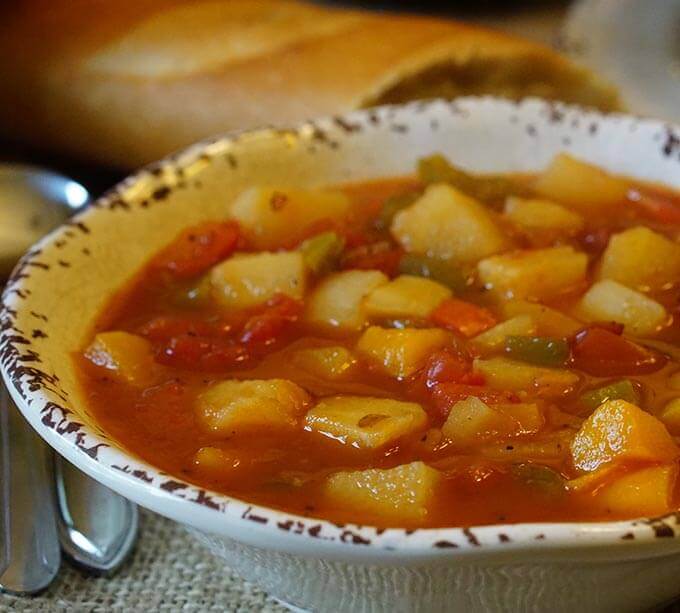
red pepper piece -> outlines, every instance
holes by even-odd
[[[266,303],[264,311],[252,315],[246,322],[240,335],[240,341],[245,344],[256,343],[269,344],[273,342],[293,323],[299,319],[303,306],[301,302],[295,300],[284,294],[277,294]]]
[[[466,337],[472,337],[492,327],[497,323],[496,319],[489,310],[471,303],[454,298],[450,298],[441,303],[430,316],[430,320],[436,325],[459,333]]]
[[[598,325],[584,328],[575,333],[571,341],[572,348],[573,366],[591,375],[604,377],[617,376],[628,376],[652,373],[662,368],[667,363],[667,358],[661,354],[640,346],[620,336],[615,332]]]
[[[200,274],[232,254],[243,240],[237,222],[228,222],[207,222],[183,231],[175,241],[164,250],[156,259],[156,266],[165,269],[178,278],[189,278]]]

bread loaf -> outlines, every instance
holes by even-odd
[[[493,94],[517,99],[532,94],[610,110],[617,107],[615,90],[552,50],[521,39],[451,21],[395,14],[362,12],[284,0],[25,0],[5,3],[0,10],[0,133],[5,137],[123,170],[148,162],[201,138],[222,132],[268,124],[287,124],[312,117],[380,104],[443,96],[449,98],[467,94]]]

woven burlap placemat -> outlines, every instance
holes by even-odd
[[[65,563],[56,581],[42,594],[32,597],[16,597],[0,593],[0,612],[38,612],[42,611],[78,613],[183,611],[190,612],[228,611],[238,613],[282,613],[286,610],[272,600],[264,593],[232,573],[228,567],[194,539],[178,524],[147,511],[141,511],[140,539],[131,558],[113,577],[94,577]]]

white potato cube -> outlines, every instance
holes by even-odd
[[[587,216],[608,211],[625,202],[629,188],[629,183],[625,180],[609,175],[600,168],[576,159],[566,154],[558,154],[552,162],[537,178],[533,186],[535,191],[542,196],[563,203]]]
[[[505,206],[505,217],[518,227],[530,233],[540,233],[572,235],[577,233],[584,227],[584,220],[582,216],[567,208],[552,201],[543,199],[528,199],[517,197],[508,197]]]
[[[365,331],[358,341],[356,348],[358,352],[380,364],[387,373],[396,378],[403,378],[409,376],[422,367],[431,353],[451,343],[451,337],[449,333],[439,328],[427,329],[388,329],[372,326]]]
[[[345,331],[359,330],[365,326],[368,319],[364,303],[365,298],[376,288],[388,283],[388,277],[381,272],[373,270],[349,270],[328,276],[317,286],[307,300],[304,318],[308,323],[329,327],[338,328]]]
[[[595,283],[583,296],[577,306],[577,313],[587,321],[613,321],[623,324],[628,333],[641,336],[652,334],[667,321],[668,315],[665,309],[662,305],[643,294],[611,280],[603,280]]]
[[[517,391],[532,391],[543,396],[559,396],[573,389],[579,381],[579,376],[575,373],[565,369],[540,367],[503,358],[475,359],[473,365],[473,372],[483,375],[487,385],[495,389]]]
[[[422,521],[426,516],[435,496],[437,487],[441,480],[441,474],[436,470],[419,461],[389,469],[373,469],[349,472],[339,472],[329,476],[325,485],[324,492],[326,499],[349,511],[357,510],[373,514],[379,523],[385,521],[389,523],[414,522]]]
[[[280,379],[268,380],[226,380],[213,385],[198,396],[195,407],[199,421],[212,433],[222,436],[228,436],[245,432],[260,432],[269,429],[294,428],[298,425],[310,400],[308,394],[300,387],[291,381]]]
[[[378,449],[406,435],[423,430],[427,424],[427,415],[419,404],[388,399],[356,396],[336,396],[322,399],[306,414],[305,423],[307,428],[353,446],[364,449]]]
[[[609,243],[602,256],[600,271],[600,278],[611,279],[629,287],[645,291],[650,290],[657,290],[680,282],[680,245],[661,234],[641,225],[624,231],[611,237]]]
[[[428,187],[423,195],[412,205],[396,214],[390,231],[406,251],[424,254],[446,260],[450,259],[460,263],[474,263],[483,258],[501,251],[508,246],[502,232],[485,206],[451,186],[444,184],[436,184]]]
[[[450,297],[452,293],[450,289],[441,284],[426,278],[408,275],[401,275],[392,281],[373,290],[366,299],[365,304],[366,310],[370,318],[391,318],[406,317],[423,319],[428,317],[446,298]]]
[[[505,297],[518,299],[531,298],[538,300],[550,298],[566,292],[584,282],[588,263],[587,255],[568,247],[553,247],[553,248],[517,251],[485,259],[478,263],[479,278],[486,287]]]
[[[304,296],[306,280],[306,275],[303,257],[299,252],[280,252],[274,253],[262,252],[264,253],[237,255],[213,267],[209,274],[212,295],[217,302],[225,307],[239,309],[252,307],[264,303],[278,293],[285,294],[300,301]]]
[[[348,196],[339,191],[298,189],[273,187],[253,187],[242,192],[233,203],[230,210],[231,217],[237,220],[256,249],[272,249],[292,245],[305,237],[307,229],[320,220],[342,220],[347,214],[351,205]]]
[[[532,317],[528,315],[519,315],[502,322],[473,338],[470,342],[477,349],[483,351],[492,351],[501,348],[504,344],[506,337],[512,335],[517,335],[528,336],[535,335],[537,328],[536,324]]]
[[[477,442],[535,433],[540,430],[544,423],[544,418],[537,404],[517,404],[489,405],[474,397],[470,397],[464,400],[456,402],[451,408],[446,421],[442,427],[442,432],[444,436],[455,444],[461,446],[473,445]]]

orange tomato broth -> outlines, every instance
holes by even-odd
[[[301,427],[294,431],[266,431],[229,438],[216,437],[197,420],[193,406],[194,398],[211,383],[229,378],[248,379],[284,378],[298,383],[315,398],[341,393],[387,397],[420,402],[428,413],[431,428],[441,426],[445,417],[414,377],[399,382],[360,357],[360,372],[347,382],[325,382],[293,366],[290,356],[294,349],[319,345],[326,338],[352,349],[360,333],[345,335],[323,333],[299,320],[287,326],[281,337],[254,360],[221,370],[198,370],[163,366],[159,383],[142,390],[118,381],[79,354],[75,356],[90,409],[104,430],[133,454],[172,475],[246,501],[303,515],[368,525],[414,527],[442,527],[504,523],[616,519],[617,515],[593,503],[593,492],[581,494],[537,486],[517,473],[517,463],[551,467],[566,480],[578,476],[570,461],[569,441],[586,415],[576,399],[580,392],[622,377],[581,375],[577,390],[546,408],[546,424],[539,434],[482,443],[471,449],[457,449],[444,441],[432,441],[424,431],[376,451],[361,450]],[[418,459],[441,471],[444,477],[426,517],[419,521],[398,520],[353,508],[343,508],[323,495],[324,478],[335,471],[393,467]],[[114,297],[94,325],[93,334],[110,329],[138,333],[147,322],[162,315],[202,321],[225,313],[214,305],[188,304],[184,297],[199,275],[180,280],[150,264]],[[372,229],[371,222],[388,196],[421,187],[417,180],[405,178],[369,182],[339,187],[354,201],[352,231],[367,228],[364,241],[393,241],[387,232]],[[604,248],[608,233],[641,223],[666,234],[679,228],[655,221],[639,209],[628,205],[616,219],[588,219],[586,230],[571,243],[590,253],[591,265]],[[672,396],[661,384],[678,365],[671,362],[658,372],[632,376],[643,392],[642,408],[655,415]],[[654,337],[678,345],[680,338],[678,287],[651,295],[675,315],[668,327]],[[223,448],[239,461],[219,472],[204,470],[193,461],[197,450],[206,446]],[[456,297],[487,308],[501,320],[497,307],[486,291],[471,286]],[[578,288],[547,305],[566,312],[585,289]],[[529,247],[525,238],[509,227],[504,228],[519,247]],[[529,176],[514,176],[518,183],[529,183]],[[347,243],[362,241],[362,237],[350,236]],[[635,468],[627,465],[617,473]]]

